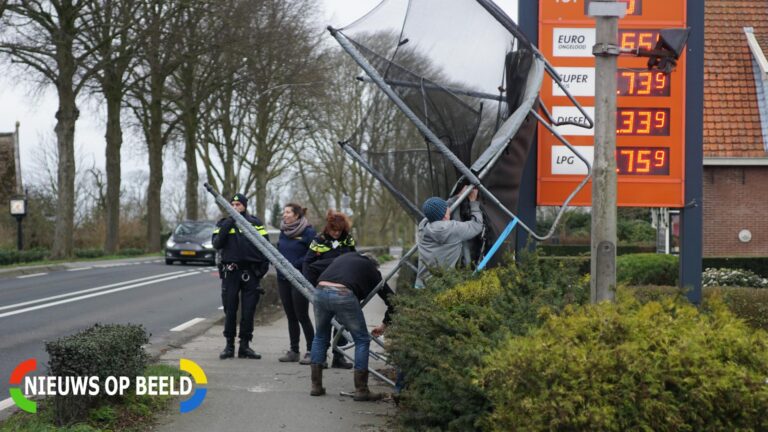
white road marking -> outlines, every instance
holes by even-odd
[[[225,307],[222,306],[218,307],[218,310],[223,310],[224,308]]]
[[[2,411],[6,409],[15,405],[14,400],[13,402],[12,398],[7,398],[7,399],[0,401],[0,411]]]
[[[64,300],[53,302],[0,314],[0,318],[2,318],[19,314],[36,310],[43,309],[59,305],[113,293],[131,289],[147,285],[194,275],[196,273],[190,273],[186,272],[181,274],[177,274],[169,277],[164,277],[159,279],[155,279],[122,287],[104,291],[101,291],[85,295]],[[36,303],[40,301],[32,301]],[[94,289],[89,290],[93,291]]]
[[[205,321],[204,317],[203,319],[198,317],[191,320],[169,330],[172,332],[179,332],[184,330],[200,322]]]
[[[18,279],[22,279],[36,277],[46,275],[49,273],[45,272],[43,273],[37,273],[19,276],[17,276]]]
[[[168,273],[119,282],[111,284],[62,294],[43,298],[24,302],[0,307],[1,310],[11,309],[32,304],[44,302],[77,295],[115,287],[122,285],[148,280],[150,279],[164,277],[182,273],[184,271],[178,271],[176,272]]]
[[[66,271],[71,272],[80,271],[92,269],[93,267],[88,266],[90,267],[85,267],[69,269]]]

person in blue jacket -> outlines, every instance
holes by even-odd
[[[314,327],[309,315],[309,300],[301,294],[280,271],[277,277],[279,294],[288,322],[290,348],[283,356],[277,359],[281,362],[298,362],[304,365],[310,365],[310,354],[314,336]],[[301,271],[310,245],[317,233],[306,218],[306,209],[295,203],[289,203],[284,206],[278,243],[278,249],[281,253],[297,270]],[[299,347],[300,337],[300,326],[304,334],[306,345],[305,357],[300,359]]]

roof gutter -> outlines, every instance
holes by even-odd
[[[768,166],[768,157],[745,158],[733,157],[705,157],[703,160],[703,166],[752,166]]]

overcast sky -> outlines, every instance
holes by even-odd
[[[21,122],[20,139],[22,171],[25,181],[29,181],[31,171],[37,166],[34,160],[45,142],[51,142],[55,140],[53,132],[57,102],[55,92],[50,86],[42,89],[15,76],[11,77],[4,73],[0,80],[0,132],[13,132],[16,121]],[[93,162],[99,167],[104,168],[104,126],[105,122],[104,107],[94,102],[81,98],[78,102],[81,114],[76,127],[76,148],[78,152],[78,160],[82,160],[89,165]],[[319,0],[324,10],[318,20],[324,27],[329,24],[338,27],[348,24],[364,14],[378,4],[380,0]],[[122,156],[123,173],[128,174],[137,170],[146,170],[146,163],[140,138],[131,132],[125,132]],[[496,3],[515,20],[517,15],[517,0],[496,0]],[[447,1],[473,1],[471,0],[443,0]]]

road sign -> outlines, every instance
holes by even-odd
[[[685,90],[686,62],[684,53],[678,61],[676,70],[669,74],[647,70],[647,58],[623,55],[618,58],[617,125],[616,153],[618,177],[618,205],[644,207],[683,207],[684,197],[685,127]],[[583,105],[590,116],[594,116],[595,96],[595,61],[591,51],[595,41],[594,19],[587,15],[589,0],[541,0],[539,10],[539,46],[543,54],[550,60],[568,91]],[[537,205],[560,205],[586,174],[586,165],[543,127],[539,125]],[[663,0],[620,0],[627,4],[627,15],[619,21],[619,43],[624,48],[654,49],[661,29],[686,27],[686,2]],[[552,79],[547,77],[541,91],[542,101],[551,109],[554,120],[581,123],[587,122]],[[572,125],[563,125],[556,129],[577,147],[579,153],[591,160],[593,153],[594,131]],[[573,205],[591,206],[591,187],[587,186],[574,198]]]

